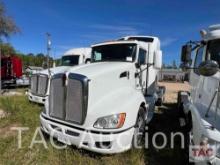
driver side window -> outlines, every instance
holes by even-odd
[[[198,69],[199,66],[203,60],[203,56],[204,52],[203,54],[204,50],[204,46],[200,47],[197,51],[195,60],[194,65],[194,72],[197,74],[199,74]]]
[[[139,64],[143,65],[144,64],[146,63],[146,51],[142,49],[139,49],[139,55],[138,60]]]

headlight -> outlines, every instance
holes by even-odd
[[[126,115],[125,113],[121,113],[119,114],[118,114],[107,116],[100,118],[95,122],[94,126],[95,128],[104,129],[115,129],[120,128],[124,125],[125,117],[126,119]]]

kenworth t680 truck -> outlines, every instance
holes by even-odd
[[[92,53],[91,64],[87,65],[79,66],[72,68],[66,72],[53,75],[51,82],[49,93],[49,97],[45,104],[45,109],[40,116],[42,130],[54,137],[59,141],[69,145],[74,145],[92,151],[104,154],[109,154],[122,152],[129,149],[133,146],[135,139],[138,144],[142,141],[145,125],[152,117],[154,110],[155,103],[157,100],[156,92],[157,86],[157,74],[162,65],[162,53],[160,47],[160,41],[157,37],[143,36],[131,36],[119,40],[106,42],[98,44],[92,46]]]
[[[54,68],[44,70],[36,74],[33,74],[31,77],[31,83],[30,88],[28,93],[28,97],[31,102],[39,103],[40,104],[44,104],[46,99],[47,98],[49,94],[50,80],[53,75],[60,72],[65,72],[72,67],[78,65],[88,63],[90,63],[91,59],[91,48],[74,48],[76,49],[71,49],[64,53],[61,60],[61,66]]]

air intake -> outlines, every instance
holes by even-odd
[[[82,75],[71,73],[69,75],[67,80],[63,78],[64,74],[55,75],[52,79],[49,100],[49,108],[50,116],[56,118],[72,123],[78,124],[82,125],[84,123],[87,112],[88,96],[88,78]],[[66,85],[65,81],[68,81],[67,85]]]
[[[34,74],[33,76],[32,74],[31,80],[31,84],[30,89],[33,94],[40,96],[45,96],[47,91],[48,83],[48,75],[40,74]]]

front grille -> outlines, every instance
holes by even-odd
[[[64,110],[63,112],[64,106],[64,98],[65,90],[64,85],[65,85],[63,81],[63,76],[66,76],[62,74],[57,74],[59,75],[56,75],[52,78],[51,83],[50,89],[49,102],[50,116],[53,117],[60,119],[63,119],[64,117]]]
[[[37,93],[37,88],[38,80],[38,76],[37,75],[33,75],[32,77],[31,75],[31,84],[30,88],[32,93]]]
[[[87,111],[88,95],[88,81],[87,77],[77,74],[69,74],[68,80],[66,80],[65,75],[63,74],[58,74],[53,77],[51,83],[50,93],[49,98],[49,112],[50,116],[56,118],[72,123],[79,124],[83,124],[86,116]],[[67,86],[65,81],[68,81]]]
[[[35,74],[31,76],[31,84],[30,88],[31,92],[32,93],[36,95],[43,96],[45,96],[47,91],[48,81],[49,80],[47,75],[41,74]]]

